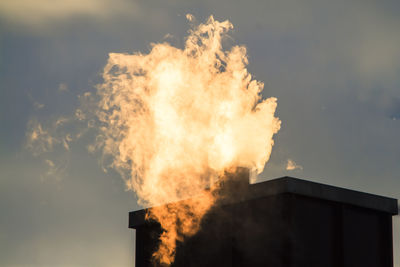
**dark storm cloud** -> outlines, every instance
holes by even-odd
[[[137,207],[131,193],[125,192],[122,180],[115,173],[103,174],[94,157],[88,154],[84,143],[75,145],[80,149],[71,149],[69,165],[60,179],[52,178],[40,179],[47,170],[40,160],[26,155],[23,149],[26,127],[30,119],[49,121],[62,115],[71,115],[78,104],[76,96],[94,88],[109,52],[148,52],[150,42],[161,42],[166,34],[170,34],[172,43],[181,47],[188,28],[185,13],[193,13],[201,22],[212,13],[219,20],[229,19],[234,25],[233,42],[247,45],[249,57],[249,69],[256,79],[265,82],[265,97],[276,96],[278,100],[277,114],[282,121],[282,128],[277,136],[271,159],[260,180],[288,174],[336,185],[400,198],[400,143],[398,139],[400,131],[400,38],[398,32],[400,21],[397,12],[400,7],[398,1],[166,1],[84,1],[63,1],[58,5],[52,5],[47,1],[7,1],[0,2],[0,163],[0,206],[3,215],[0,220],[0,266],[24,265],[53,266],[71,265],[90,266],[125,265],[132,262],[130,231],[126,228],[128,211]],[[292,159],[304,168],[286,171],[287,159]],[[400,257],[396,255],[396,266],[400,265]],[[400,247],[397,238],[394,246]]]

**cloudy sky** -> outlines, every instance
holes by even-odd
[[[2,0],[0,6],[0,266],[133,266],[133,232],[127,228],[129,211],[138,209],[135,194],[126,191],[123,180],[113,171],[103,172],[97,156],[88,153],[85,139],[72,144],[68,153],[56,150],[51,153],[51,163],[42,155],[36,156],[27,148],[26,134],[33,122],[50,123],[58,118],[71,115],[79,103],[78,96],[93,89],[100,81],[100,74],[110,52],[132,53],[136,51],[149,52],[151,42],[167,41],[182,48],[189,26],[184,15],[191,12],[201,23],[211,14],[218,20],[230,20],[234,26],[231,36],[234,43],[244,45],[248,48],[250,74],[265,83],[264,97],[278,97],[277,116],[282,120],[282,128],[276,136],[271,159],[260,177],[259,181],[287,175],[400,199],[400,54],[400,5],[398,1],[292,1],[288,0],[258,1],[190,1],[66,0],[62,1],[40,0]],[[400,218],[395,219],[395,250],[400,250]],[[400,255],[396,254],[396,266],[400,266]]]

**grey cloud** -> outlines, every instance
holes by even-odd
[[[400,98],[392,98],[392,100],[388,109],[387,112],[388,117],[392,119],[393,120],[400,120]]]
[[[7,159],[1,158],[0,166],[2,174],[0,180],[0,209],[2,213],[0,220],[0,266],[128,266],[132,261],[132,231],[127,228],[127,210],[138,208],[132,193],[125,192],[123,183],[117,175],[104,175],[98,167],[94,159],[86,156],[84,151],[80,150],[73,155],[71,165],[67,178],[60,181],[38,179],[43,170],[34,160],[19,167],[20,159],[13,162]]]
[[[21,24],[25,26],[34,28],[49,27],[52,22],[63,21],[70,19],[77,16],[105,19],[109,19],[116,16],[126,15],[137,16],[141,11],[139,5],[133,1],[118,0],[114,1],[100,0],[88,0],[84,1],[74,0],[55,1],[47,0],[39,0],[35,1],[23,0],[6,0],[0,2],[0,15],[13,22]]]

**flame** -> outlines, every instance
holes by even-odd
[[[222,42],[233,25],[228,21],[219,22],[211,16],[206,23],[198,25],[190,31],[183,49],[176,48],[167,43],[152,44],[151,51],[147,54],[138,53],[130,54],[110,53],[103,74],[104,83],[98,86],[99,103],[97,115],[102,124],[99,137],[104,155],[111,155],[113,159],[112,166],[124,175],[128,188],[134,190],[142,206],[156,206],[166,203],[170,204],[151,209],[149,217],[159,221],[164,231],[161,237],[161,244],[154,256],[161,264],[169,264],[173,262],[176,242],[197,232],[202,217],[216,200],[211,191],[204,191],[205,187],[210,187],[224,171],[238,166],[250,168],[260,174],[269,158],[273,144],[273,136],[280,128],[280,120],[273,116],[276,108],[276,98],[262,99],[263,83],[253,80],[245,67],[248,63],[245,46],[234,46],[226,51],[222,46]],[[193,16],[189,15],[188,19],[193,20]]]

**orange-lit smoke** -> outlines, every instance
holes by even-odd
[[[258,173],[262,171],[269,158],[273,144],[273,135],[280,129],[280,122],[274,115],[277,103],[275,98],[261,100],[262,83],[252,79],[246,68],[247,62],[246,49],[242,46],[235,46],[225,51],[221,42],[233,25],[228,21],[218,22],[211,16],[205,24],[201,24],[190,31],[183,49],[176,48],[167,43],[152,44],[151,51],[147,54],[138,53],[132,54],[111,53],[103,73],[104,83],[97,88],[100,97],[99,108],[97,115],[103,125],[98,139],[105,155],[111,155],[113,159],[113,166],[125,175],[127,186],[136,192],[142,206],[157,206],[203,194],[200,197],[152,209],[150,217],[159,221],[165,231],[161,237],[161,244],[154,256],[160,263],[168,264],[173,261],[176,241],[193,234],[198,230],[202,216],[207,212],[215,200],[211,193],[205,193],[203,189],[213,184],[224,171],[239,166],[248,168]]]

